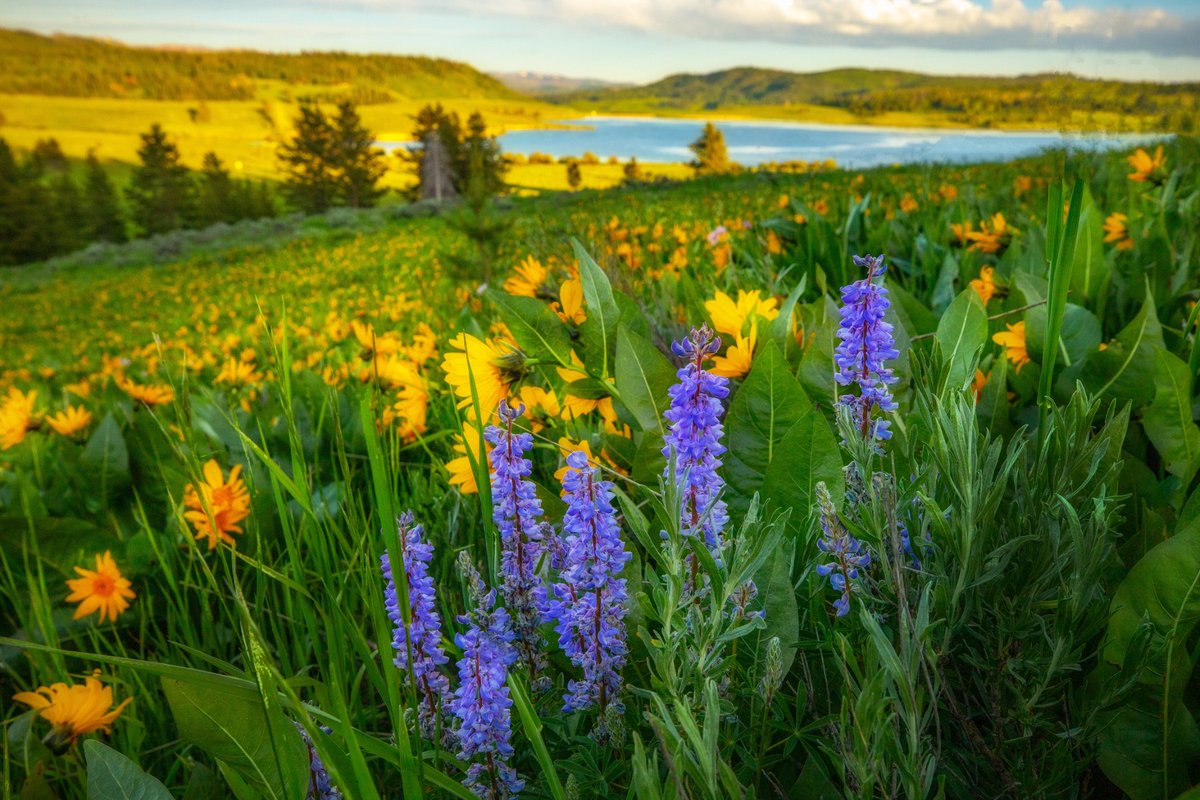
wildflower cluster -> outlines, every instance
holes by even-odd
[[[563,711],[581,710],[597,704],[602,717],[609,704],[621,709],[617,698],[621,683],[620,670],[626,658],[625,627],[626,581],[617,577],[631,556],[622,543],[612,497],[612,483],[598,479],[597,470],[589,464],[585,453],[577,450],[567,457],[568,470],[563,480],[568,507],[562,523],[566,537],[565,563],[560,582],[554,585],[554,599],[548,603],[548,616],[554,620],[563,650],[583,673],[582,679],[570,681]]]
[[[854,264],[867,270],[866,276],[844,287],[842,291],[843,306],[840,311],[841,319],[838,336],[841,340],[835,351],[836,379],[840,386],[859,385],[859,394],[843,394],[839,401],[849,412],[863,438],[883,441],[892,437],[888,420],[872,420],[872,408],[889,413],[897,408],[889,387],[898,380],[884,362],[900,356],[894,345],[893,327],[883,319],[889,307],[888,290],[874,281],[886,271],[884,256],[854,256]]]
[[[501,592],[512,622],[521,661],[533,677],[539,675],[545,669],[544,640],[539,630],[540,618],[539,604],[544,598],[544,591],[536,570],[544,550],[541,503],[529,478],[533,464],[524,455],[532,448],[532,434],[514,432],[514,422],[524,414],[525,406],[519,403],[515,409],[505,401],[500,401],[498,413],[500,425],[489,426],[485,431],[485,440],[494,446],[489,454],[494,521],[501,539]]]
[[[686,362],[676,373],[679,381],[669,389],[670,405],[663,415],[670,424],[662,453],[669,460],[663,477],[680,487],[682,496],[681,531],[686,537],[702,535],[705,543],[717,559],[723,546],[721,533],[728,519],[725,502],[719,497],[725,481],[717,472],[726,448],[720,441],[723,434],[722,418],[724,411],[721,401],[729,395],[728,379],[705,371],[704,364],[719,348],[720,342],[706,325],[692,331],[689,337],[672,345],[672,352]]]
[[[428,572],[434,549],[422,540],[423,528],[415,523],[412,511],[402,514],[396,521],[399,534],[400,551],[407,587],[409,622],[405,623],[405,615],[400,603],[388,553],[381,556],[381,567],[386,580],[385,601],[388,615],[393,624],[393,646],[396,666],[403,670],[411,668],[420,696],[419,716],[423,733],[431,739],[436,735],[440,707],[449,690],[449,681],[440,668],[449,661],[441,645],[441,619],[436,609],[434,583]]]
[[[512,756],[510,710],[512,703],[507,685],[508,668],[517,660],[508,612],[495,604],[495,591],[486,589],[466,554],[459,562],[471,586],[475,606],[471,614],[460,616],[459,621],[469,627],[455,636],[455,642],[463,652],[458,664],[459,686],[451,703],[451,710],[460,722],[458,734],[460,748],[458,758],[472,762],[468,768],[466,784],[477,796],[491,800],[515,796],[525,785],[506,761]]]

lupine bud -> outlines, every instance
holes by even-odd
[[[784,679],[784,671],[781,640],[776,636],[767,641],[763,670],[759,686],[759,691],[763,698],[765,705],[770,706]]]

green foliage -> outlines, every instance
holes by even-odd
[[[87,765],[88,789],[88,800],[172,800],[172,795],[158,780],[144,772],[129,758],[96,740],[90,740],[85,743],[84,748]]]
[[[1104,710],[1100,737],[1099,761],[1107,776],[1134,800],[1171,799],[1200,780],[1195,768],[1200,762],[1200,731],[1193,707],[1189,708],[1189,683],[1195,668],[1194,634],[1200,619],[1200,526],[1193,520],[1173,536],[1155,546],[1127,573],[1111,602],[1111,616],[1095,678],[1102,682],[1124,681],[1131,685],[1128,696]]]

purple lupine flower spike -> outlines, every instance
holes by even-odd
[[[846,616],[850,611],[851,593],[859,575],[859,570],[868,567],[872,559],[860,541],[845,529],[838,518],[831,496],[825,484],[822,480],[814,487],[823,536],[817,541],[817,547],[829,556],[832,561],[816,566],[816,572],[823,577],[828,577],[832,587],[839,592],[839,598],[833,602],[836,617]]]
[[[458,719],[459,758],[470,763],[465,784],[479,797],[494,800],[516,797],[525,784],[506,762],[514,754],[511,742],[511,699],[507,683],[508,670],[517,658],[508,612],[495,604],[495,590],[487,591],[468,557],[460,557],[460,567],[466,575],[474,601],[474,611],[459,618],[460,622],[469,626],[466,631],[456,635],[455,642],[462,650],[462,656],[458,662],[459,686],[451,703],[451,710]]]
[[[866,276],[844,287],[842,293],[841,321],[838,333],[841,342],[835,351],[836,379],[841,386],[859,385],[859,394],[843,394],[839,402],[849,409],[856,426],[864,439],[871,438],[881,442],[892,437],[888,420],[872,419],[872,408],[888,413],[898,409],[889,387],[898,380],[884,361],[897,358],[899,353],[894,344],[893,326],[883,320],[890,305],[887,288],[874,282],[886,271],[885,256],[864,256],[854,256],[854,265],[867,270]]]
[[[422,539],[422,527],[414,523],[413,513],[409,510],[397,518],[401,558],[406,578],[411,624],[406,627],[399,601],[388,554],[382,554],[381,567],[386,580],[385,601],[388,615],[393,624],[394,662],[399,669],[407,671],[411,667],[419,697],[419,718],[423,734],[431,739],[436,735],[439,710],[449,693],[449,680],[440,668],[449,661],[442,647],[441,620],[436,608],[434,584],[428,572],[434,549]]]
[[[622,542],[613,499],[612,483],[599,479],[597,469],[589,464],[586,453],[576,451],[566,457],[568,469],[562,481],[568,506],[563,522],[566,549],[560,583],[554,586],[554,599],[548,603],[548,616],[554,619],[562,648],[574,665],[582,670],[583,678],[569,681],[564,707],[566,712],[597,706],[602,720],[609,709],[619,713],[623,707],[619,699],[621,672],[627,655],[625,623],[627,593],[625,579],[617,577],[631,557]],[[602,722],[596,733],[603,734]]]
[[[299,723],[294,723],[308,749],[310,759],[309,780],[305,800],[343,800],[343,796],[338,788],[334,786],[309,734]],[[331,729],[323,725],[319,728],[326,734],[332,733]]]
[[[543,527],[540,521],[543,511],[533,482],[529,480],[533,464],[525,455],[533,446],[533,436],[528,433],[514,432],[514,422],[524,414],[525,408],[521,403],[515,409],[502,400],[497,411],[501,424],[486,427],[484,438],[493,445],[490,454],[493,518],[501,539],[501,593],[511,618],[519,656],[534,681],[545,668],[544,639],[539,631],[540,607],[544,602],[545,592],[536,570],[546,546]]]
[[[721,401],[729,395],[728,379],[705,371],[703,364],[720,348],[720,341],[706,325],[693,330],[687,339],[673,343],[671,352],[687,362],[677,371],[678,382],[669,389],[671,405],[663,414],[670,424],[662,451],[669,461],[663,476],[680,486],[683,497],[681,532],[686,536],[701,535],[718,562],[723,545],[721,535],[728,518],[725,504],[720,495],[725,483],[717,471],[726,448],[721,444],[723,408]],[[670,475],[670,460],[674,453],[675,473]]]

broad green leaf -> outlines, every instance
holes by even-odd
[[[763,481],[762,496],[772,501],[779,508],[792,509],[787,525],[789,532],[795,537],[801,536],[807,527],[813,504],[813,494],[816,484],[825,481],[837,503],[844,494],[843,464],[837,438],[823,415],[813,412],[801,417],[779,444],[777,456],[768,467]]]
[[[939,345],[944,365],[948,370],[947,379],[950,385],[957,386],[969,382],[973,375],[977,355],[988,340],[988,326],[987,315],[977,293],[969,288],[957,296],[947,309],[938,324],[935,337]]]
[[[1185,689],[1196,665],[1188,645],[1200,619],[1200,524],[1194,523],[1154,547],[1133,566],[1113,597],[1109,625],[1101,649],[1100,678],[1120,675],[1145,619],[1151,628],[1149,658],[1124,702],[1101,715],[1098,760],[1107,777],[1134,800],[1169,800],[1190,786],[1189,769],[1200,760],[1200,728],[1185,699]]]
[[[926,307],[912,294],[906,290],[889,276],[885,280],[885,284],[893,301],[892,307],[914,336],[935,332],[938,324],[938,317]]]
[[[759,634],[759,641],[757,669],[761,672],[761,659],[766,642],[775,636],[780,639],[783,662],[783,675],[788,674],[797,652],[800,630],[799,613],[795,590],[792,581],[792,569],[795,547],[793,543],[774,548],[761,568],[756,582],[763,600],[765,627]]]
[[[1101,339],[1101,324],[1092,312],[1078,305],[1066,304],[1060,336],[1058,357],[1066,368],[1076,365],[1098,352]],[[1034,361],[1041,363],[1043,359],[1042,349],[1047,321],[1046,306],[1038,306],[1027,311],[1025,315],[1027,348]]]
[[[794,350],[796,346],[793,328],[795,309],[800,296],[805,290],[808,280],[808,275],[804,274],[790,292],[781,307],[775,320],[771,322],[769,330],[771,337],[781,344],[785,358],[789,358],[789,351]]]
[[[1143,425],[1146,433],[1164,459],[1168,471],[1180,478],[1184,486],[1189,485],[1200,464],[1200,429],[1194,420],[1192,409],[1191,375],[1186,362],[1165,350],[1158,350],[1155,357],[1155,393],[1153,402],[1146,408],[1143,417]]]
[[[99,527],[85,520],[69,518],[41,517],[30,520],[14,516],[0,516],[0,547],[19,563],[30,535],[30,527],[37,541],[37,552],[43,561],[65,574],[74,575],[72,568],[76,566],[94,567],[94,556],[110,549],[119,560],[121,553],[121,544],[110,531]]]
[[[143,771],[135,762],[99,741],[93,739],[85,741],[84,747],[87,769],[87,784],[88,800],[173,800],[172,795],[160,781]]]
[[[623,403],[633,415],[642,429],[663,431],[663,412],[669,404],[667,391],[676,378],[676,371],[667,358],[650,341],[638,336],[623,323],[617,328],[617,343],[615,373],[616,386]]]
[[[565,393],[569,396],[580,398],[597,400],[610,396],[610,392],[604,384],[595,378],[586,378],[569,382],[565,388]]]
[[[1110,278],[1111,268],[1104,249],[1103,214],[1096,205],[1089,189],[1085,186],[1083,196],[1081,212],[1075,246],[1070,288],[1073,298],[1080,303],[1086,302],[1096,308],[1102,308]]]
[[[571,349],[570,338],[565,326],[549,307],[535,298],[512,295],[493,289],[486,294],[511,332],[521,350],[530,357],[551,359],[561,365],[569,365]]]
[[[608,375],[610,354],[615,345],[616,329],[620,313],[614,298],[612,288],[607,276],[577,239],[573,239],[572,244],[579,267],[579,271],[586,306],[588,321],[594,324],[598,340],[598,349],[602,359],[602,375]]]
[[[808,397],[816,403],[825,403],[830,406],[837,400],[837,389],[834,377],[834,356],[839,315],[837,305],[827,296],[805,307],[804,324],[805,349],[797,376]]]
[[[802,418],[816,413],[774,341],[768,341],[755,358],[752,368],[731,402],[726,419],[728,451],[726,455],[725,474],[729,489],[726,499],[733,510],[740,512],[747,508],[752,497],[763,488],[764,477],[774,459],[781,454],[780,446],[786,436]]]
[[[308,767],[307,749],[295,727],[275,707],[268,713],[257,690],[207,685],[163,678],[162,685],[181,736],[233,770],[254,790],[266,797],[284,800],[303,796]]]
[[[223,800],[228,790],[224,782],[216,771],[201,763],[195,763],[192,768],[182,800]]]
[[[94,487],[94,497],[101,498],[105,504],[118,492],[130,484],[130,476],[128,452],[121,429],[112,413],[108,413],[93,432],[79,458],[79,464]]]
[[[1105,396],[1132,401],[1135,410],[1150,402],[1154,396],[1155,353],[1164,348],[1162,329],[1156,314],[1153,297],[1148,289],[1142,308],[1130,323],[1101,351],[1089,358],[1081,376],[1086,388],[1096,397]]]

